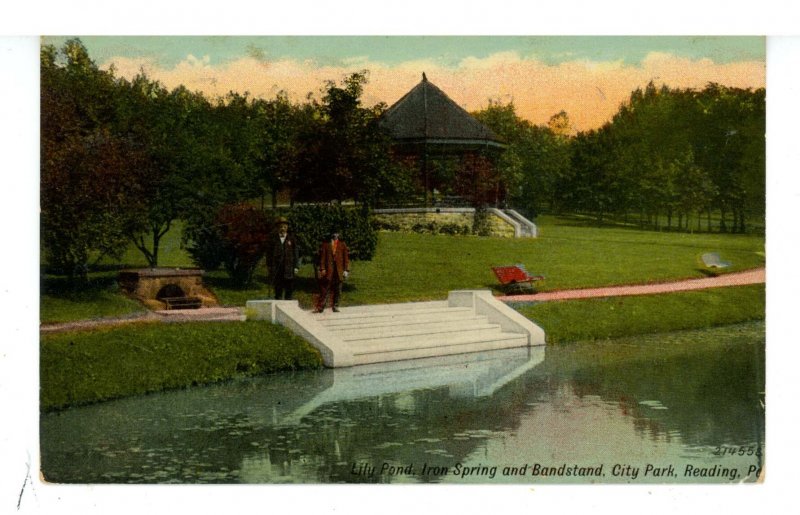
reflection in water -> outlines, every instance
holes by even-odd
[[[699,482],[754,481],[763,448],[764,326],[760,323],[725,328],[558,347],[519,349],[339,369],[281,374],[104,403],[41,416],[42,471],[48,481],[85,483],[288,482]]]

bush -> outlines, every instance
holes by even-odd
[[[380,220],[376,220],[375,223],[376,230],[383,231],[389,231],[394,232],[401,231],[401,227],[398,223],[385,219]]]
[[[411,229],[413,232],[421,234],[437,234],[437,225],[435,221],[432,221],[427,223],[417,223],[412,226]]]
[[[471,230],[469,226],[455,223],[448,223],[442,224],[439,228],[439,234],[456,235],[469,235]]]
[[[474,214],[474,221],[472,230],[473,234],[480,236],[491,236],[491,228],[490,217],[486,208],[482,206],[480,207],[476,207]]]
[[[315,256],[321,242],[328,238],[330,232],[335,229],[339,230],[341,239],[347,244],[352,259],[361,260],[371,260],[376,251],[378,239],[377,224],[373,222],[370,212],[364,209],[346,208],[340,205],[330,204],[315,204],[295,207],[287,214],[302,256]]]
[[[187,250],[196,264],[207,270],[213,270],[223,264],[235,287],[244,287],[250,283],[257,265],[264,256],[271,226],[270,221],[261,210],[246,204],[231,204],[224,206],[218,210],[211,221],[191,221],[186,227],[183,238],[187,243]]]
[[[228,274],[236,287],[241,287],[248,285],[251,281],[256,267],[265,254],[269,235],[272,225],[262,210],[245,204],[224,206],[217,215],[216,226],[220,229],[222,248],[222,261]]]
[[[429,234],[462,235],[466,235],[470,234],[470,227],[456,223],[448,223],[440,224],[434,220],[427,223],[416,223],[411,228],[412,232],[423,234]]]
[[[207,224],[189,222],[186,226],[182,235],[182,241],[193,262],[202,269],[209,271],[218,269],[221,265],[223,260],[222,237],[219,229],[210,222]]]

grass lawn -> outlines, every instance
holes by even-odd
[[[42,288],[42,292],[40,296],[40,317],[42,322],[50,323],[107,317],[116,317],[146,312],[146,308],[140,303],[121,294],[116,282],[116,272],[92,273],[88,286],[79,290],[71,289],[64,280],[49,277]]]
[[[544,275],[547,279],[539,284],[539,290],[547,290],[668,281],[677,279],[703,277],[705,271],[699,257],[706,252],[718,252],[724,260],[732,262],[731,272],[765,265],[764,237],[756,235],[690,234],[607,227],[586,227],[567,219],[540,217],[540,237],[535,239],[513,239],[381,232],[377,252],[373,261],[353,261],[351,278],[345,286],[342,304],[348,305],[442,299],[453,289],[492,289],[499,293],[497,280],[491,271],[490,266],[524,263],[530,272]],[[122,314],[140,309],[135,303],[127,303],[115,292],[114,273],[104,272],[104,276],[97,279],[99,287],[78,297],[49,287],[42,294],[42,322],[50,322]],[[243,306],[247,300],[268,298],[271,294],[263,266],[258,269],[253,286],[244,290],[233,289],[223,271],[209,272],[205,280],[224,305]],[[161,266],[192,266],[184,251],[180,249],[178,228],[174,228],[164,239]],[[317,291],[311,266],[307,264],[302,267],[296,283],[296,297],[305,308],[311,307],[313,294]],[[133,248],[125,257],[126,266],[144,266],[143,257]],[[109,302],[109,297],[119,297],[120,302]]]
[[[41,409],[46,410],[163,390],[213,382],[238,376],[304,368],[319,368],[322,363],[320,354],[309,344],[282,327],[265,322],[248,321],[244,323],[199,322],[189,323],[140,323],[110,328],[42,335],[40,342],[40,361]]]
[[[559,220],[542,217],[539,239],[512,239],[394,233],[381,233],[377,254],[372,262],[353,262],[350,289],[345,292],[343,303],[354,304],[407,301],[445,298],[448,291],[453,289],[490,288],[498,292],[496,279],[491,271],[492,266],[524,263],[530,272],[544,275],[547,279],[538,285],[540,290],[548,290],[656,282],[705,276],[700,255],[714,250],[733,265],[725,271],[735,271],[763,266],[765,262],[764,238],[760,236],[738,235],[663,233],[631,229],[579,227],[559,224]]]
[[[735,324],[765,319],[765,285],[749,285],[675,293],[663,295],[618,297],[511,305],[545,330],[547,342],[553,344],[590,340],[596,340]]]

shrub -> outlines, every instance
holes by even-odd
[[[474,221],[472,230],[473,234],[480,236],[491,236],[491,228],[490,217],[486,207],[480,206],[482,207],[476,207],[474,214]]]
[[[202,269],[207,270],[216,270],[221,266],[223,259],[222,237],[218,228],[214,226],[212,222],[206,224],[195,222],[188,222],[182,235],[182,241],[193,262]]]
[[[466,225],[462,225],[457,223],[447,223],[441,225],[439,229],[439,234],[456,235],[468,235],[470,232],[470,227]]]
[[[270,221],[261,210],[246,204],[229,204],[220,208],[210,220],[195,220],[188,223],[183,236],[187,249],[195,264],[207,270],[213,270],[223,264],[235,287],[244,287],[250,283],[257,264],[264,256],[271,226]]]
[[[401,226],[397,223],[393,221],[384,219],[380,219],[375,221],[375,226],[376,230],[383,231],[390,231],[394,232],[401,231]]]
[[[370,211],[360,208],[348,208],[335,204],[315,204],[294,207],[287,215],[302,255],[307,256],[315,256],[321,242],[328,238],[329,233],[335,229],[339,230],[341,239],[346,242],[352,259],[361,260],[371,260],[376,250],[378,239],[377,224],[373,222]]]
[[[435,221],[431,221],[426,223],[416,223],[410,228],[414,233],[427,234],[464,235],[470,234],[470,229],[468,226],[452,222],[441,224]]]
[[[264,212],[252,206],[244,204],[224,206],[217,215],[216,223],[221,235],[222,261],[228,274],[236,287],[241,287],[248,285],[252,279],[257,264],[265,255],[271,225]]]

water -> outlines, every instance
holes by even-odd
[[[755,480],[764,455],[764,324],[756,323],[723,328],[569,346],[512,350],[354,368],[275,375],[110,402],[46,414],[41,417],[42,472],[48,481],[72,483],[436,483],[729,483]]]

